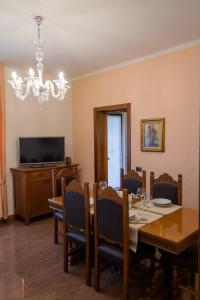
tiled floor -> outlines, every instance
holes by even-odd
[[[19,221],[14,221],[8,224],[0,224],[0,300],[19,300],[23,299],[36,300],[63,300],[69,299],[71,300],[122,299],[122,278],[120,274],[109,269],[102,273],[100,283],[101,293],[96,293],[93,287],[86,287],[84,273],[85,268],[83,263],[79,263],[69,268],[69,274],[63,273],[63,263],[62,256],[63,248],[61,244],[57,245],[53,244],[53,218],[48,218],[36,222],[32,222],[29,226],[25,226],[23,222]],[[130,277],[130,299],[140,299],[144,293],[150,278],[142,277]],[[165,299],[161,297],[158,299]]]

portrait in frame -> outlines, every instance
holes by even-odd
[[[163,118],[157,118],[153,119],[142,119],[140,124],[141,128],[141,151],[154,152],[164,152],[165,150],[165,119]]]

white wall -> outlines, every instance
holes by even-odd
[[[20,101],[15,95],[14,91],[6,81],[11,78],[11,74],[12,70],[8,68],[5,68],[5,87],[6,109],[6,149],[7,175],[8,197],[8,207],[9,215],[14,214],[13,203],[13,187],[12,176],[9,168],[16,167],[18,164],[18,160],[17,141],[19,136],[65,136],[65,156],[72,156],[72,109],[71,90],[69,90],[65,100],[60,102],[51,98],[48,103],[45,104],[42,112],[40,112],[40,106],[33,97],[28,98],[25,102]],[[17,73],[24,77],[26,73],[26,70],[17,70]]]

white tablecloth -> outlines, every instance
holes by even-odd
[[[143,203],[142,202],[138,202],[133,205],[136,208],[155,213],[163,215],[167,215],[172,213],[182,208],[182,206],[172,204],[174,205],[167,207],[159,207],[155,205],[151,202],[150,203],[148,207],[143,205]]]
[[[129,246],[132,251],[135,252],[137,251],[138,237],[138,232],[139,228],[140,228],[146,224],[148,224],[159,219],[163,217],[163,215],[161,215],[154,213],[145,211],[142,213],[141,214],[141,210],[133,208],[129,209],[129,218],[135,215],[135,219],[134,217],[133,220],[134,224],[130,223],[132,222],[130,220],[129,227],[129,238],[130,246]],[[137,223],[138,220],[138,225]]]

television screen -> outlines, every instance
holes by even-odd
[[[64,137],[20,137],[19,140],[19,157],[20,157],[19,161],[20,165],[29,164],[42,164],[55,163],[64,162],[65,158],[65,156]]]

